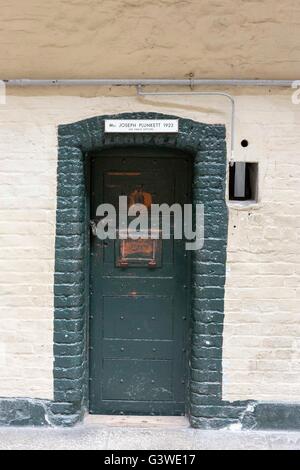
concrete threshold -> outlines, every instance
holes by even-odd
[[[146,428],[177,429],[185,429],[190,427],[189,419],[185,416],[131,416],[123,415],[125,416],[115,415],[90,415],[90,414],[85,417],[84,421],[84,425],[97,425],[103,427],[110,427],[141,428]]]

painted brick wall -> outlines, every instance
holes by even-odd
[[[266,98],[257,103],[257,99],[250,102],[246,97],[238,99],[239,134],[243,128],[246,134],[250,133],[250,146],[240,152],[241,156],[260,163],[259,190],[259,203],[257,207],[241,210],[230,209],[227,268],[227,281],[225,297],[224,366],[223,394],[226,400],[247,399],[286,401],[299,401],[300,379],[299,369],[300,359],[300,159],[300,141],[298,129],[300,120],[300,106],[289,104],[289,96],[274,100]]]
[[[291,92],[259,92],[252,90],[245,90],[237,96],[237,124],[235,157],[239,160],[259,161],[259,204],[249,207],[230,204],[227,274],[225,308],[223,398],[227,400],[245,399],[293,401],[298,400],[300,389],[299,358],[299,315],[300,243],[299,239],[300,211],[300,139],[298,129],[300,118],[300,106],[291,105]],[[53,398],[52,370],[53,366],[53,287],[57,159],[56,136],[58,124],[69,123],[95,115],[137,111],[158,111],[204,122],[226,123],[230,134],[229,107],[222,98],[203,98],[171,97],[139,101],[136,97],[120,97],[106,96],[95,98],[62,96],[8,96],[7,104],[0,107],[0,377],[0,396]],[[251,145],[244,150],[238,143],[246,137]]]
[[[6,397],[24,396],[48,398],[52,398],[52,358],[53,278],[54,261],[53,256],[53,243],[55,231],[56,185],[56,159],[55,128],[40,126],[33,113],[31,122],[27,110],[22,107],[8,106],[1,106],[0,117],[1,122],[0,129],[0,378],[0,395]]]

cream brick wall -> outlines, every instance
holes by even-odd
[[[300,327],[299,316],[300,294],[299,284],[300,274],[300,136],[299,132],[300,106],[292,105],[290,91],[262,91],[247,89],[238,90],[237,101],[236,160],[259,161],[259,204],[249,207],[230,205],[228,253],[228,269],[226,285],[224,351],[224,380],[223,395],[225,399],[297,400],[300,394]],[[93,91],[84,91],[85,96],[69,96],[71,91],[61,90],[57,96],[45,90],[43,96],[23,96],[17,91],[7,97],[7,105],[0,105],[0,396],[53,398],[52,368],[53,364],[52,342],[53,328],[53,285],[56,199],[57,125],[103,114],[137,111],[159,111],[206,122],[225,122],[230,135],[229,105],[223,98],[201,97],[175,97],[143,99],[132,96],[112,96],[115,91],[105,91],[106,96],[88,97]],[[251,143],[247,149],[243,149],[239,144],[244,137]]]
[[[224,398],[229,400],[250,399],[285,401],[299,401],[300,383],[300,170],[300,136],[298,131],[300,120],[300,105],[291,105],[281,97],[249,100],[246,96],[238,101],[239,129],[248,129],[252,135],[248,149],[240,153],[240,157],[260,162],[259,193],[259,204],[253,208],[238,210],[231,205],[230,213],[225,304],[224,359],[224,377],[223,390]],[[256,126],[259,131],[256,136],[252,131]],[[257,147],[256,140],[260,141]]]

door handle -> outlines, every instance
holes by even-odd
[[[91,232],[93,236],[97,236],[97,224],[95,220],[90,220],[90,224]]]

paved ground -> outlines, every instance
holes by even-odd
[[[191,429],[182,418],[173,419],[147,418],[133,418],[103,417],[99,419],[89,419],[83,424],[70,429],[54,428],[0,428],[0,450],[11,450],[32,449],[53,450],[64,449],[77,450],[92,449],[115,450],[133,450],[137,449],[154,450],[194,450],[247,449],[251,450],[258,449],[300,449],[300,432],[218,431],[205,431]]]

